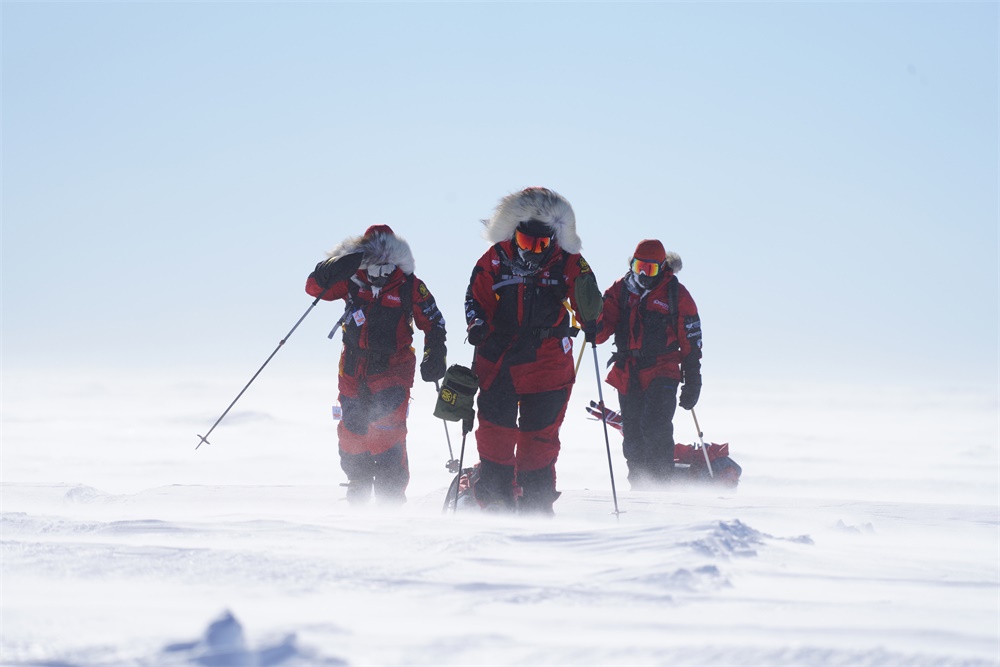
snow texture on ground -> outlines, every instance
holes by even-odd
[[[2,569],[0,660],[4,665],[66,666],[153,665],[265,666],[330,665],[787,665],[899,667],[1000,665],[1000,526],[996,393],[812,387],[708,386],[697,412],[707,440],[728,443],[745,472],[738,491],[698,488],[651,492],[629,491],[617,432],[609,433],[620,514],[615,517],[603,430],[586,419],[587,390],[578,386],[563,433],[556,518],[550,520],[442,513],[449,454],[443,424],[430,416],[434,392],[418,385],[411,408],[409,503],[400,508],[346,506],[329,412],[332,383],[278,372],[254,388],[198,452],[197,442],[245,380],[236,374],[198,383],[169,378],[102,377],[58,382],[40,375],[5,377],[0,534]],[[687,412],[676,419],[678,441],[697,440]],[[451,446],[457,458],[462,437],[451,425]],[[465,459],[477,460],[471,436]]]

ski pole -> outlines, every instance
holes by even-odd
[[[578,375],[579,370],[585,350],[586,346],[586,341],[582,346],[575,366],[574,375]]]
[[[306,317],[322,298],[325,290],[314,301],[286,335],[267,359],[243,388],[232,402],[216,421],[204,436],[198,434],[199,440],[196,450],[204,443],[210,444],[207,438],[214,430],[245,392],[288,339]]]
[[[606,446],[614,505],[614,514],[618,520],[620,513],[618,506],[610,447],[606,412],[603,412],[602,417]],[[604,406],[602,385],[600,374],[599,362],[595,342],[592,346],[595,365],[595,372],[597,380],[598,392],[600,403],[602,407]]]
[[[467,434],[472,430],[471,420],[463,420],[463,430],[459,462],[457,482],[455,486],[455,504],[453,510],[453,514],[457,513],[457,509],[459,500],[459,496],[461,483],[462,467],[464,463],[464,454]]]
[[[460,472],[461,468],[459,462],[454,459],[452,447],[450,439],[450,434],[448,429],[446,420],[442,419],[446,436],[446,439],[449,452],[449,460],[446,465],[446,469],[450,472]],[[440,388],[439,381],[435,380],[434,384],[435,384],[436,393],[440,396]],[[458,470],[453,469],[455,464],[459,464]]]
[[[703,435],[694,410],[693,407],[690,411],[694,420],[699,439],[701,445],[709,475],[711,479],[714,479],[714,474],[712,470],[711,465],[705,444],[703,439]]]

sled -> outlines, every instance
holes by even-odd
[[[705,447],[711,467],[712,475],[708,474],[704,455],[700,444],[688,444],[676,443],[674,447],[675,477],[688,481],[710,483],[722,487],[735,489],[738,485],[743,470],[734,460],[729,457],[729,443],[706,443]]]
[[[456,501],[458,510],[480,510],[480,505],[473,495],[472,488],[478,479],[480,464],[476,463],[473,467],[463,469],[455,475],[447,492],[442,512],[456,511]]]
[[[706,443],[703,451],[701,443],[689,444],[675,443],[674,448],[675,477],[679,480],[710,484],[721,487],[735,489],[738,485],[743,470],[729,455],[729,443]],[[620,413],[603,406],[597,402],[590,400],[590,405],[586,408],[592,419],[599,422],[603,420],[609,425],[621,432],[622,428],[622,421]],[[711,468],[711,475],[706,464],[706,451],[708,461]]]

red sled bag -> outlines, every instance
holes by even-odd
[[[729,457],[729,444],[708,443],[705,446],[713,475],[708,475],[704,454],[699,444],[685,444],[677,443],[674,447],[675,468],[677,472],[685,472],[690,480],[709,482],[729,488],[734,488],[738,485],[743,469]]]
[[[674,449],[675,473],[691,481],[706,482],[733,489],[738,485],[743,469],[729,457],[729,444],[709,443],[705,445],[712,472],[709,476],[704,453],[699,444],[686,444],[676,443]],[[590,405],[586,408],[592,419],[605,422],[620,431],[622,430],[622,421],[620,413],[610,409],[594,401],[590,401]]]

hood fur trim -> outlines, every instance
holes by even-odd
[[[518,225],[529,220],[536,220],[546,224],[552,231],[557,244],[564,250],[571,253],[579,253],[582,248],[582,242],[576,231],[575,215],[569,202],[559,194],[546,188],[533,187],[508,195],[501,199],[490,219],[481,221],[485,227],[483,236],[493,244],[511,239]]]
[[[371,266],[378,266],[388,264],[393,264],[400,268],[405,275],[413,275],[415,268],[415,262],[409,244],[401,237],[381,230],[389,228],[382,226],[371,228],[365,236],[350,236],[326,254],[331,258],[339,257],[360,251],[364,252],[360,269],[366,269]]]

